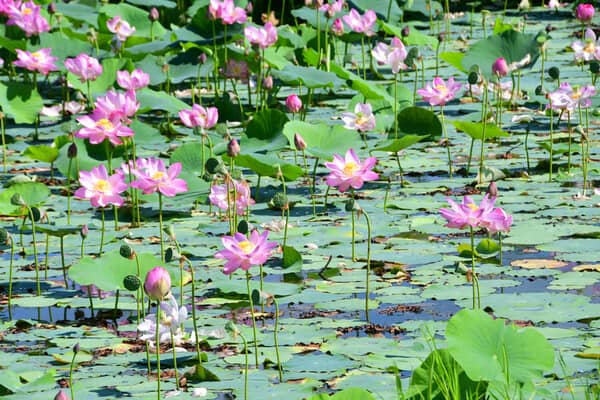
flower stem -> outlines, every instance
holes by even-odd
[[[250,273],[246,270],[246,278],[247,290],[250,307],[251,314],[252,318],[253,334],[254,343],[255,363],[255,367],[258,368],[258,352],[257,339],[256,322],[254,310],[254,306],[251,293],[250,286],[250,282],[251,278]]]
[[[399,74],[394,74],[394,138],[398,140],[398,124],[397,105],[398,107],[397,100],[397,75]]]
[[[471,253],[471,263],[472,281],[471,279],[472,285],[472,305],[473,309],[476,309],[476,281],[475,260],[475,256],[474,235],[473,228],[474,227],[470,226],[470,231]]]
[[[161,318],[161,301],[158,301],[157,305],[156,320],[155,338],[156,344],[156,351],[157,373],[157,399],[160,400],[161,396],[160,391],[161,391],[160,386],[161,382],[160,361],[160,334],[159,330]]]
[[[31,222],[32,232],[32,238],[34,254],[35,275],[36,277],[36,290],[37,296],[41,296],[41,289],[39,275],[39,268],[38,255],[36,239],[36,228],[35,224],[34,217],[31,207],[27,207]]]
[[[105,230],[105,213],[104,208],[102,208],[100,209],[101,213],[101,235],[100,242],[99,257],[101,257],[103,253],[104,236]]]
[[[282,365],[280,359],[279,347],[278,338],[278,324],[279,308],[278,303],[274,295],[272,298],[275,306],[275,312],[274,335],[274,342],[275,346],[277,363],[278,367],[279,381],[281,384],[283,381],[283,372]]]
[[[9,320],[12,320],[12,311],[11,307],[12,291],[12,277],[13,271],[14,249],[14,242],[12,238],[13,237],[9,237],[11,249],[10,252],[9,275],[8,299],[8,306]]]
[[[6,144],[5,127],[4,114],[0,114],[0,130],[2,142],[3,152],[3,168],[5,174],[7,171],[7,148]]]
[[[71,400],[75,400],[74,390],[73,385],[72,376],[73,378],[73,372],[75,361],[75,357],[76,359],[77,351],[76,353],[74,350],[73,355],[70,365],[69,374],[69,385],[71,396]]]
[[[567,169],[567,173],[570,173],[571,163],[571,155],[572,139],[571,118],[571,113],[568,109],[567,112],[568,121],[567,119],[568,140],[568,154]]]
[[[550,148],[549,169],[549,177],[548,182],[552,181],[553,159],[553,132],[554,128],[553,123],[553,114],[552,101],[550,98],[550,104],[549,102],[550,110]]]
[[[355,211],[353,206],[351,213],[351,242],[352,246],[351,255],[351,260],[354,261],[356,260],[355,253]],[[355,191],[351,190],[351,199],[354,200],[354,192]]]
[[[202,362],[200,347],[199,343],[200,343],[198,332],[196,316],[195,297],[195,286],[194,269],[192,263],[186,258],[188,264],[190,269],[191,281],[191,288],[192,292],[191,297],[191,305],[194,333],[196,340],[196,350],[198,359],[198,363],[201,364]]]
[[[310,187],[311,189],[311,196],[312,202],[313,216],[316,216],[316,201],[315,197],[316,185],[316,173],[319,159],[317,158],[316,157],[315,161],[312,174],[312,183]]]
[[[447,132],[445,123],[444,112],[444,108],[445,107],[441,106],[441,113],[440,111],[441,118],[441,122],[443,130],[444,137],[446,141],[446,148],[447,152],[448,164],[449,177],[451,178],[453,177],[452,168],[452,163],[450,149],[450,143]]]
[[[363,75],[363,79],[366,80],[366,69],[365,56],[365,52],[364,35],[362,35],[361,38],[361,47],[362,61]]]
[[[165,261],[164,256],[164,252],[163,231],[163,226],[162,205],[163,207],[162,200],[162,194],[159,190],[158,194],[159,204],[159,227],[160,247],[161,259],[163,263]]]
[[[241,332],[237,333],[239,334],[242,340],[244,345],[245,357],[245,364],[244,385],[244,400],[247,400],[248,396],[247,397],[248,391],[248,371],[249,367],[248,352],[248,344],[246,339],[243,334]]]
[[[176,349],[174,339],[174,335],[172,330],[170,330],[171,341],[172,347],[173,358],[174,370],[175,377],[176,389],[179,390],[179,380],[176,357],[177,357],[176,353]]]
[[[503,260],[502,243],[502,233],[500,232],[498,232],[499,240],[499,256],[500,266],[503,266]]]
[[[371,262],[371,221],[369,215],[363,208],[362,212],[365,217],[367,225],[367,264],[365,284],[365,317],[368,324],[370,322],[369,311],[369,307],[370,287],[369,283]]]
[[[64,249],[64,236],[60,236],[60,245],[61,259],[61,263],[63,274],[64,284],[67,289],[68,285],[66,273],[65,256]]]

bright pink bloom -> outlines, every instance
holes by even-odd
[[[92,207],[105,207],[109,205],[120,206],[125,202],[119,194],[127,190],[127,185],[122,174],[118,173],[109,176],[106,168],[103,163],[89,171],[79,171],[79,181],[82,187],[76,190],[74,194],[78,198],[90,200]]]
[[[373,27],[377,19],[375,12],[372,10],[368,10],[361,16],[355,9],[351,9],[348,15],[343,16],[343,20],[354,32],[359,33],[363,33],[367,36],[373,36],[374,34]]]
[[[115,35],[120,42],[124,42],[126,39],[134,34],[137,28],[131,26],[126,20],[122,20],[120,16],[116,16],[111,19],[107,20],[106,24],[109,31],[115,34]]]
[[[499,57],[492,65],[492,73],[497,76],[502,77],[506,76],[509,72],[509,67],[506,61],[503,57]]]
[[[18,49],[16,49],[18,59],[12,63],[16,66],[22,67],[30,71],[38,72],[44,75],[48,75],[49,72],[59,70],[54,63],[58,58],[50,55],[51,51],[51,48],[44,48],[34,52],[25,51]]]
[[[64,63],[67,70],[78,77],[81,82],[89,81],[93,81],[102,74],[103,70],[102,66],[96,58],[91,57],[84,53],[80,53],[76,58],[67,58]]]
[[[134,131],[128,127],[123,125],[118,118],[109,119],[103,112],[94,111],[91,115],[87,115],[77,118],[77,121],[84,126],[75,133],[76,137],[89,139],[91,144],[98,144],[107,139],[115,146],[123,143],[120,137],[127,137],[134,136]]]
[[[443,106],[449,101],[455,98],[458,91],[462,88],[462,84],[455,82],[453,77],[450,77],[446,83],[442,78],[436,77],[433,81],[433,85],[427,83],[426,87],[418,90],[417,91],[423,98],[426,102],[433,106],[437,106],[438,105]]]
[[[475,228],[481,225],[482,217],[492,212],[495,198],[491,198],[486,194],[479,205],[475,204],[470,196],[465,196],[463,199],[461,205],[448,198],[447,201],[450,204],[451,208],[441,208],[439,213],[449,222],[444,226],[451,228],[463,229],[469,226]]]
[[[334,162],[326,162],[325,166],[330,169],[331,173],[326,178],[326,183],[330,186],[337,187],[340,192],[344,192],[351,187],[354,189],[360,189],[366,181],[378,180],[379,175],[371,170],[377,162],[376,157],[370,157],[361,162],[353,149],[349,149],[346,153],[343,159],[340,155],[334,154]]]
[[[163,160],[156,158],[150,158],[145,161],[138,162],[138,166],[143,165],[146,167],[142,169],[136,169],[132,171],[138,179],[130,183],[132,187],[142,190],[144,194],[151,194],[158,191],[168,197],[173,197],[178,193],[186,192],[188,188],[185,180],[177,178],[181,171],[182,167],[181,163],[176,163],[172,164],[166,170]]]
[[[375,59],[380,64],[390,65],[393,74],[397,74],[401,69],[404,70],[409,67],[404,62],[408,54],[400,38],[394,37],[391,42],[390,46],[382,42],[378,43],[376,47],[372,50],[372,54]]]
[[[95,103],[96,111],[105,115],[110,121],[119,120],[129,124],[129,117],[133,117],[137,111],[140,105],[136,98],[135,91],[130,90],[124,93],[116,91],[112,89],[107,92],[105,96],[97,98]]]
[[[303,104],[301,100],[296,94],[292,94],[287,97],[285,102],[288,109],[291,113],[298,113],[301,109]]]
[[[204,107],[197,104],[193,104],[192,109],[188,109],[179,111],[179,117],[184,125],[191,128],[198,127],[205,129],[211,129],[216,125],[219,117],[217,107]]]
[[[484,227],[492,234],[499,232],[509,232],[512,224],[513,220],[512,216],[507,214],[502,208],[493,208],[493,210],[489,212],[482,215],[480,219],[480,226]]]
[[[277,42],[278,37],[277,30],[271,22],[267,22],[264,26],[264,28],[252,26],[248,26],[244,29],[244,33],[249,42],[257,45],[261,48],[266,48],[272,45]]]
[[[342,114],[342,119],[347,129],[353,129],[358,131],[363,132],[369,131],[375,129],[376,124],[376,120],[374,115],[372,111],[371,105],[367,103],[357,103],[354,109],[354,113],[347,112]]]
[[[340,36],[344,34],[344,26],[342,20],[339,18],[338,18],[334,20],[334,21],[331,28],[332,31],[335,35]]]
[[[148,271],[148,272],[145,278],[144,285],[144,290],[148,297],[154,300],[161,300],[168,296],[171,291],[171,278],[169,272],[163,267],[158,266]]]
[[[120,87],[128,91],[133,90],[133,91],[141,89],[148,86],[150,79],[149,74],[145,73],[140,69],[136,69],[130,73],[127,71],[117,71],[117,82]]]
[[[225,249],[216,253],[214,257],[227,260],[224,266],[224,274],[232,274],[236,269],[240,268],[247,272],[251,266],[264,264],[271,255],[273,249],[279,245],[275,242],[267,242],[268,233],[267,229],[260,235],[257,230],[253,230],[249,238],[238,232],[233,236],[222,236],[222,242]]]
[[[249,71],[247,62],[243,61],[238,61],[234,59],[228,59],[225,70],[225,76],[228,78],[241,80],[243,82],[247,82],[249,77]]]
[[[22,29],[26,34],[27,37],[49,31],[50,27],[47,21],[40,13],[40,6],[36,5],[32,0],[25,3],[19,1],[8,7],[8,13],[9,18],[6,23],[8,25],[15,25]]]
[[[337,0],[332,3],[327,3],[322,5],[319,9],[321,11],[325,11],[327,18],[332,18],[336,14],[342,11],[343,8],[345,4],[345,0]]]
[[[15,7],[15,1],[13,0],[0,0],[0,14],[7,16],[9,15],[11,8],[11,7]]]
[[[592,19],[594,15],[595,11],[594,6],[591,4],[579,4],[576,9],[576,17],[579,21],[584,22],[590,22]]]
[[[239,181],[234,181],[235,189],[235,196],[234,193],[233,186],[230,181],[226,184],[218,185],[213,185],[210,190],[209,199],[212,204],[223,210],[229,209],[230,202],[235,202],[236,211],[238,215],[244,215],[248,207],[256,203],[251,197],[250,188],[247,182],[243,180]]]
[[[246,22],[247,17],[246,12],[242,7],[236,7],[233,0],[226,0],[222,1],[216,0],[210,0],[209,7],[209,17],[213,19],[221,19],[223,24],[230,25],[236,23],[242,23]]]

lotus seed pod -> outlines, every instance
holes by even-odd
[[[470,72],[468,76],[468,83],[472,85],[474,85],[478,83],[479,79],[479,75],[476,72],[472,71],[474,72]]]
[[[275,209],[287,209],[288,205],[288,200],[286,195],[282,192],[277,192],[274,196],[271,201],[271,203]]]
[[[548,73],[549,75],[552,79],[556,80],[560,78],[560,71],[558,67],[554,66],[554,67],[549,68]]]
[[[120,246],[119,252],[122,257],[129,259],[133,259],[135,256],[135,252],[132,248],[132,247],[125,243]]]
[[[249,230],[248,222],[247,221],[242,219],[238,222],[237,231],[242,234],[247,234]]]
[[[590,62],[589,67],[590,72],[594,74],[598,74],[600,70],[600,64],[596,61],[594,60]]]
[[[220,163],[219,160],[213,157],[212,157],[208,159],[205,164],[205,167],[208,173],[213,174],[215,174]]]
[[[138,276],[134,275],[127,275],[123,280],[123,286],[129,291],[137,291],[141,285],[141,281]]]

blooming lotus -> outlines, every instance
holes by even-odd
[[[249,77],[249,73],[248,64],[244,61],[238,61],[234,59],[228,59],[225,70],[225,75],[227,78],[238,79],[243,82],[247,82]]]
[[[51,48],[44,48],[37,51],[32,52],[16,49],[17,56],[17,60],[12,63],[16,66],[22,67],[30,71],[38,72],[44,75],[48,75],[49,72],[59,70],[54,63],[59,58],[51,56]]]
[[[377,162],[376,157],[370,157],[361,162],[353,149],[349,149],[343,158],[339,154],[334,154],[332,162],[326,162],[325,166],[330,169],[330,173],[326,178],[326,183],[330,186],[337,187],[340,192],[345,192],[351,187],[354,189],[360,189],[366,181],[378,180],[379,175],[371,170]]]
[[[247,26],[244,30],[244,34],[250,43],[258,45],[262,49],[266,48],[272,45],[277,42],[278,37],[277,30],[271,22],[267,22],[263,28],[259,27],[251,26]]]
[[[188,314],[186,306],[179,307],[175,298],[171,293],[166,297],[166,301],[160,301],[161,308],[159,326],[159,343],[170,343],[172,337],[175,345],[180,344],[185,334],[181,329],[181,325],[186,321]],[[156,314],[148,314],[136,329],[141,333],[140,339],[152,342],[156,340]]]
[[[407,52],[400,38],[394,37],[391,42],[390,46],[382,42],[378,43],[376,47],[372,51],[372,55],[379,64],[391,66],[392,73],[397,74],[401,69],[404,70],[409,67],[404,62],[407,56]]]
[[[126,90],[138,90],[148,86],[150,78],[148,74],[144,72],[140,69],[136,69],[130,73],[127,71],[117,71],[117,82],[120,87]]]
[[[78,77],[81,82],[92,81],[96,80],[97,77],[101,75],[103,71],[103,67],[96,58],[88,56],[86,53],[82,53],[74,58],[67,58],[64,63],[67,70]]]
[[[142,190],[144,194],[150,194],[158,192],[168,197],[173,197],[178,193],[186,192],[188,189],[187,184],[184,179],[177,178],[181,171],[182,167],[181,163],[172,163],[167,170],[163,161],[157,158],[150,158],[145,161],[139,161],[138,166],[143,165],[144,169],[135,169],[131,172],[138,178],[130,184],[133,187]]]
[[[246,11],[240,7],[236,7],[233,0],[226,0],[222,1],[216,0],[210,0],[209,7],[209,17],[212,19],[221,19],[222,23],[226,25],[231,25],[235,23],[242,23],[246,22],[247,18]]]
[[[238,181],[233,181],[233,186],[230,180],[227,184],[217,185],[213,185],[210,190],[209,199],[212,204],[223,210],[228,210],[231,203],[235,203],[235,208],[238,215],[244,215],[248,207],[256,203],[251,197],[250,188],[247,182],[243,180]],[[235,186],[235,197],[233,189]]]
[[[179,111],[179,117],[184,125],[191,128],[199,127],[203,129],[211,129],[217,124],[218,118],[218,109],[215,107],[204,107],[197,104],[193,104],[192,109],[188,109]]]
[[[319,10],[325,12],[328,18],[332,18],[336,14],[342,11],[343,8],[345,4],[345,0],[336,0],[331,3],[326,3],[321,6],[320,6]]]
[[[458,91],[462,88],[462,84],[454,81],[454,77],[450,77],[446,83],[441,77],[435,77],[432,84],[428,83],[425,88],[419,89],[417,91],[423,98],[428,103],[433,106],[443,106],[448,102],[455,98]]]
[[[508,215],[502,208],[495,207],[490,211],[482,215],[480,219],[480,226],[485,228],[492,234],[500,232],[509,232],[513,221],[512,215]]]
[[[458,204],[448,197],[447,201],[452,208],[441,208],[440,213],[448,222],[445,226],[450,228],[463,229],[467,227],[475,228],[481,226],[482,217],[493,211],[495,200],[495,198],[491,198],[486,194],[478,206],[470,196],[465,196],[460,204]]]
[[[103,115],[111,121],[117,120],[121,120],[122,122],[129,123],[129,118],[135,115],[140,105],[136,98],[136,95],[134,91],[120,92],[110,89],[105,96],[98,97],[95,102],[96,112]]]
[[[372,30],[377,18],[376,13],[372,10],[368,10],[361,16],[355,9],[351,9],[348,15],[343,16],[343,20],[354,32],[359,33],[363,33],[367,36],[372,36],[376,33]]]
[[[571,47],[574,53],[574,60],[577,62],[585,62],[593,60],[600,60],[600,40],[597,40],[596,35],[593,30],[589,28],[585,30],[584,37],[584,42],[578,40],[573,42],[571,45]]]
[[[267,241],[268,231],[259,234],[257,230],[253,230],[249,238],[239,232],[232,236],[222,236],[222,242],[225,249],[216,252],[214,257],[227,260],[224,266],[224,274],[232,274],[236,269],[240,268],[245,271],[249,270],[251,266],[264,264],[271,255],[274,248],[279,245],[275,242],[271,242]]]
[[[40,13],[40,6],[36,5],[32,0],[24,3],[18,2],[12,3],[8,8],[7,13],[9,18],[6,22],[6,25],[16,25],[24,31],[27,37],[49,31],[50,27],[47,21]]]
[[[108,30],[113,33],[114,33],[116,38],[121,42],[125,42],[128,37],[132,36],[135,32],[136,28],[131,26],[126,20],[122,20],[120,16],[116,16],[106,21]]]
[[[89,171],[79,171],[79,181],[82,187],[76,190],[74,194],[78,198],[90,200],[92,207],[105,207],[109,205],[121,206],[125,200],[119,195],[127,189],[127,185],[122,174],[118,173],[109,176],[106,168],[103,163]]]
[[[100,144],[107,138],[114,146],[123,144],[122,137],[129,137],[134,136],[134,131],[128,127],[122,124],[120,120],[113,117],[113,119],[108,118],[103,112],[96,111],[90,115],[80,116],[77,120],[83,127],[76,132],[75,136],[80,138],[89,139],[91,144]]]
[[[357,103],[354,109],[354,113],[347,112],[342,114],[341,118],[344,122],[345,128],[358,130],[360,132],[364,132],[369,131],[374,129],[376,125],[376,120],[374,115],[372,112],[372,108],[370,104],[366,103]]]
[[[591,99],[596,93],[595,87],[591,85],[586,85],[581,87],[577,86],[573,87],[567,82],[562,82],[558,89],[548,94],[549,103],[547,107],[552,107],[553,110],[559,110],[557,111],[565,110],[572,113],[577,107],[585,108],[590,107],[592,103]]]

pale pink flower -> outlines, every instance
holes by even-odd
[[[14,3],[8,7],[8,14],[9,18],[6,23],[8,25],[15,25],[22,29],[26,34],[27,37],[49,31],[50,27],[47,21],[40,13],[40,6],[36,5],[32,0],[25,3],[19,2]]]
[[[80,116],[77,120],[83,127],[76,132],[74,136],[81,138],[85,138],[89,140],[91,144],[98,144],[107,139],[115,146],[124,143],[120,138],[134,136],[134,131],[126,126],[122,125],[121,121],[117,118],[110,119],[103,113],[96,110],[90,115]]]
[[[336,14],[342,11],[343,8],[345,4],[345,0],[336,0],[331,3],[326,3],[322,5],[319,9],[320,11],[324,11],[326,14],[328,18],[332,18]]]
[[[244,34],[250,43],[255,44],[264,49],[272,45],[277,42],[278,37],[277,30],[271,22],[267,22],[264,26],[264,28],[252,26],[247,26],[244,30]]]
[[[451,208],[441,208],[439,213],[449,222],[444,226],[451,228],[463,229],[467,227],[475,228],[481,226],[482,217],[492,212],[495,200],[495,198],[491,198],[486,194],[479,205],[475,204],[470,196],[465,196],[460,205],[448,198],[447,201],[450,204]]]
[[[228,59],[225,70],[225,75],[227,78],[238,79],[243,82],[247,82],[249,77],[249,73],[248,66],[247,62],[243,61],[238,61],[234,59]]]
[[[115,34],[116,38],[121,42],[125,42],[128,37],[132,36],[135,32],[136,28],[131,26],[126,20],[122,20],[120,16],[116,16],[111,19],[107,20],[106,24],[109,31]]]
[[[574,53],[574,60],[577,62],[585,62],[593,60],[600,60],[600,40],[597,40],[595,32],[591,29],[585,29],[584,38],[584,42],[578,40],[573,42],[571,45],[571,47]]]
[[[343,16],[343,20],[354,32],[359,33],[363,33],[367,36],[372,36],[375,34],[373,28],[377,18],[375,12],[372,10],[368,10],[361,16],[355,9],[351,9],[348,15]]]
[[[577,19],[582,22],[590,22],[595,14],[595,10],[593,5],[591,4],[579,4],[576,8],[575,12],[576,16]]]
[[[142,190],[144,194],[151,194],[157,191],[168,197],[173,197],[178,193],[186,192],[188,189],[187,184],[184,179],[177,178],[181,171],[182,167],[181,163],[172,163],[167,170],[163,161],[157,158],[149,158],[146,162],[139,163],[146,166],[142,169],[136,169],[131,172],[138,178],[130,184],[133,187]]]
[[[550,92],[547,96],[549,100],[548,109],[550,107],[555,110],[565,110],[572,113],[577,107],[586,108],[591,106],[592,102],[592,98],[596,93],[595,87],[591,85],[586,85],[582,87],[578,86],[573,87],[567,82],[562,82],[557,90]]]
[[[484,227],[492,234],[499,232],[509,232],[512,224],[513,220],[512,216],[507,214],[502,208],[493,208],[491,211],[483,214],[480,219],[480,226]]]
[[[195,103],[191,109],[187,109],[179,111],[179,117],[184,125],[191,128],[199,127],[203,129],[211,129],[216,125],[219,117],[217,107],[204,107]]]
[[[81,113],[85,110],[85,105],[79,102],[75,101],[68,101],[70,102],[65,102],[64,107],[65,114],[69,115],[73,115]],[[63,104],[56,104],[49,106],[44,106],[40,112],[40,115],[51,117],[57,117],[62,115],[63,109]]]
[[[243,180],[239,181],[234,181],[235,189],[235,195],[234,193],[233,186],[229,180],[228,183],[220,185],[213,185],[210,190],[209,199],[212,204],[223,210],[228,210],[230,203],[235,203],[236,213],[239,215],[244,215],[249,207],[256,203],[251,197],[250,188],[247,182]]]
[[[130,73],[124,70],[122,71],[117,71],[117,82],[120,87],[128,91],[133,90],[138,90],[148,86],[150,79],[149,74],[145,73],[140,69],[136,69]]]
[[[287,97],[285,102],[288,109],[291,113],[298,113],[301,109],[303,104],[301,100],[296,94],[292,94]]]
[[[378,180],[379,175],[371,170],[377,162],[376,157],[370,157],[361,162],[353,149],[349,149],[346,153],[344,158],[337,154],[334,154],[332,162],[326,162],[325,166],[330,169],[330,173],[326,178],[326,183],[330,186],[337,187],[340,192],[345,192],[351,187],[354,189],[360,189],[366,181]]]
[[[332,31],[335,35],[340,36],[344,34],[344,26],[342,20],[339,18],[338,18],[334,20],[331,29]]]
[[[211,0],[209,4],[209,16],[213,19],[221,19],[223,24],[229,25],[237,23],[242,23],[246,22],[247,18],[246,11],[240,7],[236,7],[233,0],[227,0],[221,1],[215,0]]]
[[[343,113],[341,117],[347,129],[353,129],[358,131],[363,132],[369,131],[375,129],[376,124],[376,120],[374,115],[372,112],[372,108],[370,104],[366,103],[357,103],[354,109],[354,113],[347,112]]]
[[[96,110],[100,113],[104,114],[109,120],[113,121],[116,119],[120,120],[126,123],[130,122],[129,117],[133,117],[139,108],[140,105],[136,97],[135,91],[131,90],[124,92],[118,92],[112,89],[107,92],[105,96],[99,97],[96,99],[95,104]]]
[[[84,53],[80,53],[76,58],[67,58],[64,63],[67,70],[78,77],[81,82],[93,81],[102,74],[103,70],[102,66],[96,58],[91,57]]]
[[[16,49],[18,59],[12,63],[16,66],[22,67],[30,71],[38,72],[44,75],[48,75],[49,72],[58,70],[55,64],[57,57],[51,56],[51,48],[44,48],[34,52],[25,51],[18,49]]]
[[[144,290],[148,297],[154,300],[161,300],[165,298],[171,291],[171,278],[169,272],[163,267],[157,266],[149,271],[145,277],[144,286]]]
[[[397,74],[401,69],[404,70],[409,67],[404,62],[407,56],[407,52],[400,38],[394,37],[391,42],[390,46],[382,42],[378,43],[375,48],[371,52],[376,61],[380,64],[390,66],[393,74]]]
[[[76,190],[74,194],[76,198],[88,199],[93,207],[105,207],[109,205],[120,206],[125,202],[119,194],[127,190],[127,185],[124,181],[123,175],[119,173],[114,174],[109,176],[106,168],[103,163],[89,171],[79,171],[79,181],[82,187]]]
[[[446,83],[442,78],[438,77],[433,79],[433,84],[427,83],[426,87],[418,90],[417,91],[423,98],[428,103],[433,106],[438,106],[436,105],[444,106],[449,101],[455,98],[458,91],[462,88],[462,84],[454,81],[454,77],[450,77]]]
[[[562,6],[564,4],[561,4],[559,0],[550,0],[546,6],[545,7],[553,9],[556,9]]]
[[[238,232],[233,236],[222,236],[222,242],[225,249],[218,251],[214,257],[227,260],[223,272],[229,275],[239,268],[245,271],[249,270],[251,266],[264,264],[272,254],[273,249],[279,245],[275,242],[271,242],[267,241],[269,231],[265,231],[260,235],[257,230],[253,230],[249,238]]]

